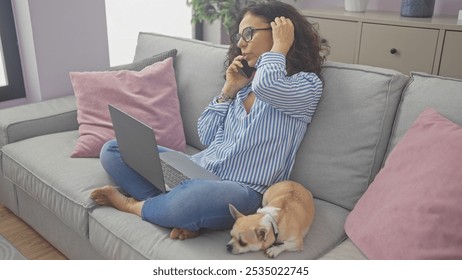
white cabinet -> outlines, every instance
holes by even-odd
[[[418,71],[430,73],[432,72],[439,31],[437,30],[375,24],[364,23],[362,27],[362,32],[358,63],[363,64],[395,69],[404,73],[408,73],[411,71]]]
[[[331,48],[331,52],[328,59],[348,63],[355,63],[356,38],[358,34],[357,27],[357,23],[350,21],[343,21],[319,18],[308,18],[310,22],[315,23],[318,32],[324,36],[328,40],[330,45],[339,46],[335,48]]]
[[[453,77],[462,78],[462,23],[458,23],[456,17],[433,16],[432,18],[414,18],[402,17],[397,13],[368,11],[364,13],[353,13],[338,9],[330,9],[301,11],[309,21],[317,26],[322,37],[328,40],[331,46],[331,53],[328,60],[369,65],[395,69],[407,75],[411,71],[419,71]]]
[[[454,77],[462,79],[462,32],[452,31],[446,31],[442,53],[439,71],[439,75]]]

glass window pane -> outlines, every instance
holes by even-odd
[[[6,1],[0,0],[0,78],[0,102],[26,97],[26,95],[19,52],[18,43],[15,27],[12,5],[12,1]]]
[[[0,87],[8,85],[7,80],[5,68],[4,61],[4,59],[2,47],[1,38],[0,39]]]
[[[105,0],[110,60],[111,66],[129,63],[133,61],[139,31],[140,32],[151,32],[183,37],[192,38],[191,13],[191,9],[184,0],[157,1],[149,0],[134,0],[130,1],[122,0]]]

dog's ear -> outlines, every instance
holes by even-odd
[[[257,237],[259,241],[266,241],[267,236],[268,232],[268,230],[266,228],[262,227],[258,228],[256,228],[255,231]]]
[[[237,210],[232,204],[229,204],[229,210],[234,219],[236,220],[241,217],[245,216]]]

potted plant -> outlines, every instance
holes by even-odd
[[[205,0],[187,0],[187,5],[191,6],[193,14],[192,17],[192,22],[196,24],[203,22],[207,22],[211,23],[216,20],[220,20],[228,33],[229,34],[231,29],[234,25],[241,9],[252,3],[257,3],[275,1],[273,0]]]

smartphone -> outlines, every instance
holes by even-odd
[[[255,68],[249,66],[247,61],[246,60],[242,60],[241,62],[243,65],[243,67],[241,69],[241,73],[249,79],[256,70]]]

